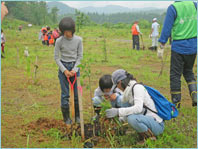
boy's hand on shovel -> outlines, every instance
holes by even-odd
[[[72,73],[67,70],[65,70],[64,73],[66,77],[71,77],[72,75]]]
[[[76,72],[73,70],[69,72],[71,73],[71,77],[73,77],[74,76]]]

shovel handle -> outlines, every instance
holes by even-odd
[[[67,77],[67,79],[70,85],[72,90],[73,90],[74,85],[77,79],[76,74],[75,72],[74,78],[75,77],[73,82],[71,82],[69,78],[71,77]]]
[[[71,98],[70,96],[71,102],[71,106],[72,120],[72,124],[75,123],[75,111],[74,98],[73,91],[74,93],[74,85],[77,79],[76,74],[75,72],[75,76],[73,77],[75,77],[73,82],[71,82],[69,78],[71,77],[67,77],[67,79],[71,87]]]

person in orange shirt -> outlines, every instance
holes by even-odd
[[[47,32],[47,28],[45,27],[43,27],[40,32],[41,32],[41,34],[42,44],[45,45],[48,43],[44,41],[47,41],[45,40]]]
[[[54,38],[52,34],[52,31],[50,31],[48,35],[48,38],[49,46],[53,46],[54,44]]]
[[[142,35],[142,33],[141,33],[138,25],[138,21],[135,21],[134,24],[131,29],[132,34],[133,48],[134,50],[136,45],[136,49],[139,50],[140,49],[139,46],[140,48],[139,43],[139,34]]]

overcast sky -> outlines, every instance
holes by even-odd
[[[166,8],[175,1],[61,1],[64,3],[68,5],[69,6],[76,8],[80,8],[90,6],[98,7],[102,7],[108,5],[118,5],[130,8],[138,8],[149,7]]]

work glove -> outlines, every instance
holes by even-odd
[[[164,49],[165,45],[166,44],[161,43],[160,45],[160,49]]]
[[[106,117],[108,118],[112,118],[119,115],[119,111],[118,108],[113,108],[109,109],[105,111],[106,113]]]
[[[152,34],[151,35],[150,33],[149,38],[152,38]]]
[[[119,117],[119,121],[122,123],[128,122],[127,121],[127,120],[126,116],[122,117]]]

